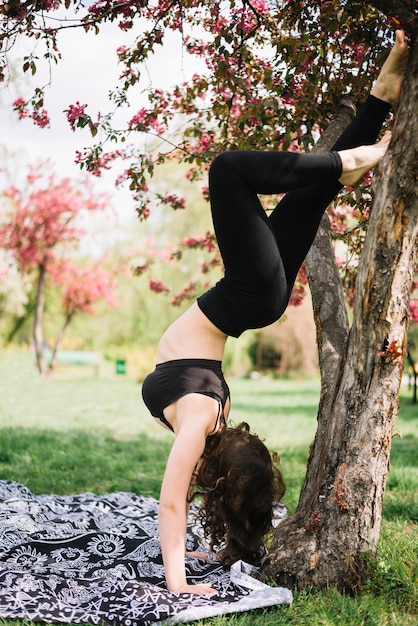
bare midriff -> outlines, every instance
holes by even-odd
[[[210,359],[222,361],[224,352],[225,344],[228,336],[213,325],[200,309],[197,303],[194,303],[187,311],[171,324],[163,335],[159,343],[157,359],[157,363],[161,363],[172,360],[189,358],[206,359]]]

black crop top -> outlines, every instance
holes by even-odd
[[[221,361],[202,359],[180,359],[165,362],[157,365],[154,371],[149,374],[145,379],[142,386],[142,397],[152,416],[157,417],[172,430],[174,430],[166,419],[163,412],[165,408],[185,395],[192,393],[197,393],[215,398],[219,403],[218,419],[222,416],[226,402],[230,395],[229,388],[224,378]]]

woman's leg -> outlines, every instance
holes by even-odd
[[[312,243],[324,211],[343,185],[336,182],[334,185],[325,185],[321,183],[288,193],[270,216],[271,224],[274,230],[287,277],[289,297],[298,271]],[[346,153],[341,152],[360,145],[374,144],[380,131],[381,126],[391,106],[396,104],[399,98],[408,60],[408,47],[404,31],[397,30],[395,34],[395,42],[382,68],[365,105],[354,120],[336,142],[332,149],[340,152],[344,166]],[[352,184],[350,174],[340,177],[341,183]]]
[[[322,154],[305,154],[282,152],[232,151],[218,156],[212,164],[209,175],[209,188],[213,223],[226,274],[215,288],[198,299],[198,304],[207,317],[224,333],[238,337],[245,329],[263,327],[278,319],[286,308],[297,273],[313,241],[323,212],[342,186],[338,180],[342,173],[342,162],[338,151]],[[365,107],[336,144],[336,148],[342,150],[367,141],[374,142],[390,106],[375,98],[370,97]],[[258,194],[271,194],[288,192],[269,218],[260,204]]]
[[[282,200],[270,216],[270,222],[274,232],[284,267],[287,281],[287,294],[289,298],[296,277],[300,267],[314,239],[323,214],[329,204],[336,196],[343,185],[336,179],[332,182],[321,182],[289,192]],[[389,104],[370,95],[368,100],[355,119],[347,128],[334,145],[332,150],[341,151],[363,145],[374,144],[390,108]]]
[[[219,155],[212,164],[209,177],[209,184],[212,214],[215,231],[225,267],[225,274],[244,285],[267,289],[276,281],[275,288],[287,298],[298,270],[315,236],[322,215],[328,205],[342,187],[339,179],[342,173],[341,159],[337,152],[365,144],[374,144],[391,105],[371,96],[360,113],[338,140],[330,153],[322,154],[304,154],[284,152],[232,151]],[[269,218],[262,207],[257,194],[271,194],[288,192]]]
[[[198,304],[207,317],[221,330],[228,335],[239,336],[245,329],[266,326],[280,317],[287,304],[287,278],[272,225],[258,199],[258,193],[280,193],[320,179],[334,185],[341,173],[341,159],[337,153],[318,155],[277,152],[233,151],[219,155],[212,164],[209,175],[209,186],[212,214],[215,231],[225,267],[225,276],[214,288],[198,299]]]
[[[338,180],[342,173],[342,162],[338,152],[334,151],[326,154],[305,154],[277,152],[233,151],[220,154],[212,164],[209,175],[209,190],[214,228],[225,269],[225,276],[214,288],[198,299],[198,305],[212,323],[225,333],[237,337],[246,329],[267,326],[279,318],[285,310],[298,271],[314,238],[323,212],[342,186]],[[373,98],[370,115],[361,114],[345,135],[345,139],[336,144],[344,148],[358,137],[362,137],[361,128],[369,130],[372,120],[377,134],[385,116],[379,100]],[[258,194],[270,194],[289,191],[269,219],[259,201]],[[381,120],[376,122],[380,108],[382,112]],[[387,114],[388,105],[383,109]]]
[[[319,179],[326,185],[335,185],[342,171],[341,161],[337,153],[330,153],[318,155],[283,152],[232,151],[220,154],[212,164],[209,175],[209,187],[213,224],[224,263],[226,274],[245,271],[246,279],[264,280],[267,287],[270,282],[267,267],[271,264],[275,265],[279,253],[272,225],[258,198],[258,194],[270,194],[281,193],[313,183]]]
[[[238,336],[246,329],[264,326],[279,318],[286,307],[295,278],[314,238],[323,212],[342,186],[338,180],[346,171],[347,155],[350,173],[354,159],[354,170],[365,171],[377,163],[375,146],[370,147],[373,158],[363,159],[364,151],[356,146],[374,143],[390,106],[398,98],[405,67],[406,43],[403,33],[398,30],[396,42],[378,78],[377,85],[361,112],[336,143],[333,152],[323,155],[270,152],[234,152],[221,154],[212,165],[209,178],[212,213],[216,235],[225,266],[225,277],[212,289],[198,299],[199,306],[211,321],[226,334]],[[290,190],[268,219],[257,197],[257,193],[277,193]],[[355,156],[344,151],[354,147]],[[360,168],[355,164],[360,150]],[[389,99],[387,89],[390,85],[391,95]]]

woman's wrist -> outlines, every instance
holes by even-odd
[[[170,584],[167,580],[167,587],[170,592],[175,593],[180,593],[185,592],[181,590],[188,588],[188,584],[186,579],[185,577],[183,581],[176,581],[175,583],[171,582]]]

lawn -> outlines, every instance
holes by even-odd
[[[97,378],[87,369],[64,371],[51,381],[40,380],[34,367],[32,354],[2,351],[0,358],[0,478],[21,482],[35,493],[73,494],[88,491],[100,493],[122,490],[158,497],[159,487],[173,435],[154,424],[142,402],[139,383],[125,376],[117,376],[112,365],[104,367]],[[400,416],[396,425],[401,435],[393,440],[391,464],[384,507],[384,515],[378,561],[367,587],[356,598],[341,594],[334,590],[295,593],[294,605],[257,614],[251,613],[207,620],[205,624],[215,626],[230,624],[240,626],[305,625],[314,626],[353,625],[358,626],[417,625],[418,618],[418,407],[411,404],[411,394],[405,385],[402,391]],[[231,416],[234,422],[247,421],[269,446],[279,452],[288,489],[284,502],[291,511],[295,508],[306,465],[308,449],[315,432],[319,384],[317,380],[238,380],[229,380],[232,394]],[[0,619],[0,623],[11,625],[13,621]]]

